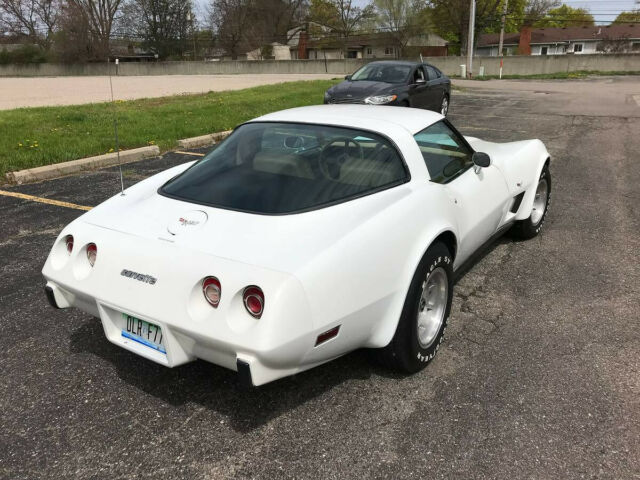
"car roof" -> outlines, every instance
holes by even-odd
[[[322,105],[301,107],[274,112],[252,120],[251,122],[267,121],[278,122],[309,123],[359,128],[377,132],[384,134],[392,126],[399,126],[413,135],[444,118],[441,114],[423,109],[388,106],[383,106],[348,104],[339,105]]]
[[[422,62],[403,60],[381,60],[379,61],[373,61],[366,64],[377,64],[394,65],[411,66],[413,67],[421,65],[426,65],[438,68],[433,65],[427,62]]]
[[[420,65],[420,62],[403,60],[384,60],[380,61],[374,61],[367,63],[370,64],[377,64],[398,65],[415,66]]]

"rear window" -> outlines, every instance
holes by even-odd
[[[160,193],[174,198],[211,206],[260,214],[284,214],[308,210],[344,201],[398,185],[409,179],[403,162],[395,147],[385,138],[370,132],[352,129],[317,125],[279,123],[250,123],[241,126],[215,150],[186,171],[163,186]]]

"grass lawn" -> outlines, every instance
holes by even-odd
[[[118,116],[120,146],[121,150],[156,144],[163,152],[175,148],[177,140],[230,129],[243,122],[260,115],[287,108],[321,103],[324,91],[338,81],[329,80],[295,82],[258,87],[244,90],[193,95],[185,95],[129,101],[118,101],[115,105],[107,103],[72,106],[28,108],[0,111],[0,183],[8,172],[107,153],[114,150],[114,111]]]

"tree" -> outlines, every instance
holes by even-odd
[[[549,10],[545,16],[534,24],[535,27],[555,28],[583,26],[594,26],[595,22],[594,18],[586,9],[580,8],[573,8],[567,5],[563,5],[557,8]]]
[[[632,47],[632,42],[631,42],[628,34],[623,35],[619,37],[614,37],[610,35],[606,34],[597,45],[597,51],[607,53],[624,53],[629,51]]]
[[[78,5],[72,2],[67,2],[61,9],[59,21],[59,30],[55,36],[54,49],[59,61],[66,63],[82,63],[100,58],[98,54],[92,50],[95,46],[92,40],[89,25],[87,19],[82,10]]]
[[[96,59],[104,59],[110,54],[110,40],[116,16],[122,3],[122,0],[67,0],[67,5],[72,8],[69,11],[75,15],[80,15],[88,27],[89,37],[91,44],[90,50]]]
[[[343,56],[347,57],[348,40],[352,35],[368,21],[375,17],[375,9],[370,3],[363,7],[356,6],[354,0],[311,0],[310,13],[310,19],[315,22],[329,28],[340,38],[343,48]]]
[[[522,26],[532,26],[543,18],[550,10],[559,6],[561,1],[557,0],[528,0],[523,13],[522,22],[521,20]]]
[[[460,51],[465,52],[467,48],[468,34],[470,14],[470,4],[469,0],[431,0],[433,25],[436,25],[436,29],[440,35],[451,42],[460,46]],[[501,14],[499,8],[502,4],[502,0],[477,0],[476,7],[476,32],[484,32],[493,25],[499,23]]]
[[[466,52],[469,21],[469,0],[430,0],[432,23],[440,35],[451,43],[451,50],[455,52],[455,46],[459,46],[461,52]],[[530,26],[541,19],[552,8],[556,7],[561,3],[557,0],[509,0],[505,31],[510,32],[517,32],[524,26]],[[477,39],[480,33],[500,31],[501,19],[505,0],[477,0],[476,7],[475,38]]]
[[[182,0],[131,0],[122,8],[127,19],[123,25],[126,32],[134,37],[143,39],[143,45],[163,59],[174,55],[182,55],[187,47],[190,30],[195,32],[195,16],[190,2]]]
[[[308,4],[307,0],[261,0],[253,7],[254,19],[252,33],[269,42],[277,41],[281,43],[287,43],[290,39],[287,32],[303,23],[308,13]]]
[[[237,59],[245,41],[245,34],[249,24],[250,17],[249,12],[254,0],[212,0],[209,14],[211,25],[215,33],[219,45],[230,55],[233,60]]]
[[[425,31],[427,27],[427,18],[423,13],[426,8],[426,4],[425,0],[374,0],[374,5],[376,12],[378,25],[385,31],[390,33],[400,51],[402,57],[407,44],[411,38]]]
[[[24,36],[30,41],[37,44],[46,49],[50,46],[55,27],[58,21],[59,7],[57,0],[0,0],[0,22],[4,30],[9,33],[20,36]]]
[[[614,24],[629,23],[635,23],[640,22],[640,9],[636,9],[634,10],[621,12],[612,23]]]

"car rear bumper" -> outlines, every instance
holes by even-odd
[[[240,383],[252,386],[258,386],[311,368],[334,358],[335,354],[322,354],[322,346],[316,348],[315,342],[319,333],[310,327],[306,333],[285,343],[280,342],[258,345],[252,342],[248,335],[246,342],[238,341],[238,337],[222,328],[214,334],[197,330],[197,326],[188,321],[170,321],[164,318],[152,317],[88,296],[82,293],[59,285],[49,279],[45,287],[46,296],[50,304],[57,309],[76,307],[100,319],[107,339],[111,342],[142,357],[168,367],[175,367],[197,359],[201,359],[238,372]],[[124,313],[161,327],[164,340],[165,352],[159,351],[125,336],[119,320]]]

